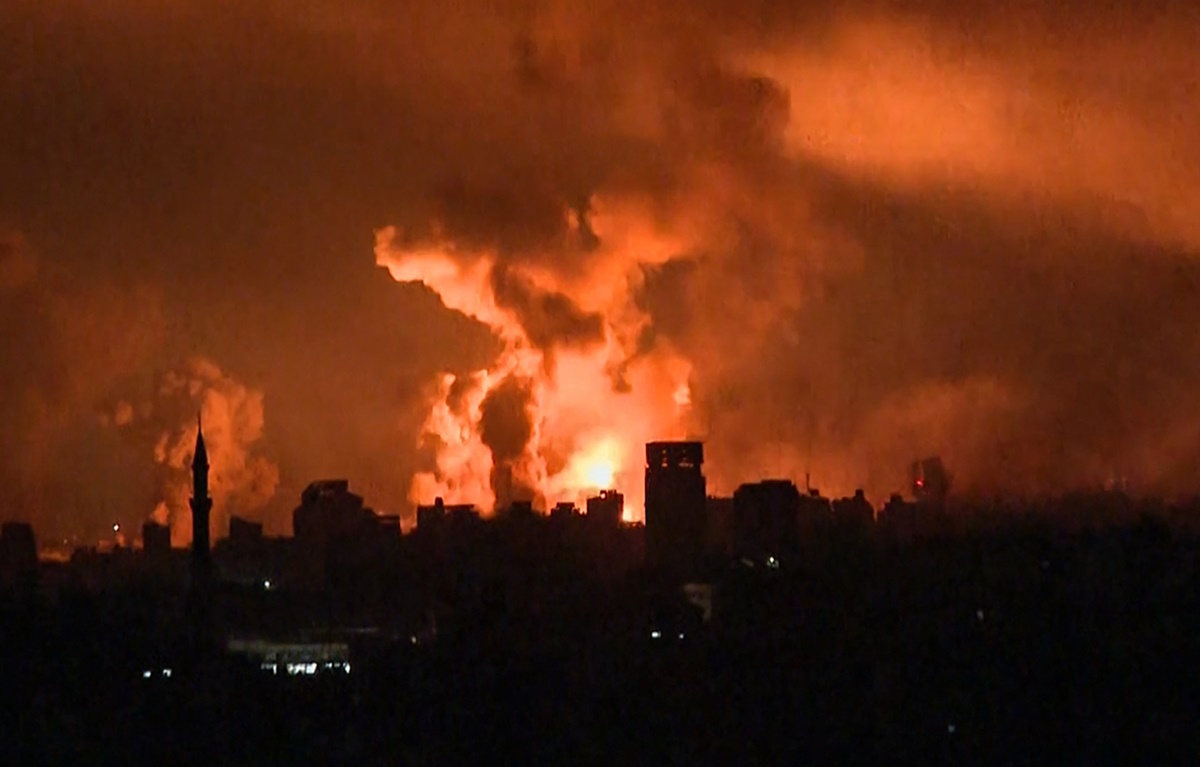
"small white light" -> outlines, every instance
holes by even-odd
[[[150,670],[146,670],[142,672],[142,677],[147,679],[151,677],[152,676],[152,672]]]
[[[166,668],[162,670],[162,672],[163,676],[168,678],[172,676],[172,671],[170,668]]]
[[[956,732],[956,727],[957,726],[952,723],[950,725],[949,723],[947,729],[949,734],[955,734]]]
[[[263,581],[263,586],[265,590],[270,590],[271,588],[271,581],[268,579]]]
[[[769,568],[779,569],[779,561],[773,556],[768,557],[766,563]]]
[[[114,533],[119,532],[120,528],[119,524],[114,523],[112,527]]]
[[[658,639],[662,636],[661,632],[657,630],[653,630],[651,633],[651,638],[654,639]]]
[[[682,640],[685,638],[685,634],[681,632],[678,636],[679,639]]]
[[[979,621],[983,622],[985,618],[985,612],[981,609],[976,611],[976,616]]]

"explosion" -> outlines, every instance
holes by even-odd
[[[629,499],[627,518],[641,518],[643,445],[652,439],[683,438],[688,431],[690,363],[664,344],[647,351],[640,336],[648,320],[633,300],[645,266],[667,259],[680,246],[649,228],[621,218],[622,237],[609,234],[615,216],[574,214],[566,219],[559,250],[575,257],[580,270],[567,277],[538,266],[550,259],[513,258],[494,247],[461,247],[436,228],[428,240],[407,239],[393,226],[377,232],[376,259],[398,282],[419,282],[437,294],[446,307],[486,324],[502,343],[502,351],[491,367],[465,375],[444,374],[436,388],[420,442],[432,455],[432,467],[415,475],[409,497],[419,504],[441,495],[450,503],[472,503],[488,513],[517,500],[531,500],[544,508],[563,501],[583,505],[588,496],[605,489],[620,488]]]

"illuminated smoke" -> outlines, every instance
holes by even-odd
[[[197,434],[197,414],[201,420],[210,463],[209,490],[214,502],[210,524],[216,538],[225,536],[230,515],[253,516],[273,497],[280,478],[278,467],[259,452],[265,424],[262,392],[247,387],[204,358],[192,358],[179,370],[165,374],[160,383],[156,398],[135,408],[130,402],[118,402],[111,416],[111,423],[119,427],[131,427],[157,434],[152,455],[160,470],[160,498],[150,515],[157,523],[170,525],[173,545],[184,546],[191,542],[191,514],[188,502],[192,489],[191,463]]]
[[[562,3],[541,4],[511,31],[499,22],[472,30],[493,62],[507,33],[512,69],[470,70],[487,84],[474,92],[463,69],[448,65],[444,77],[488,139],[460,147],[430,217],[380,232],[375,255],[399,282],[424,282],[446,305],[492,327],[506,350],[489,370],[443,382],[424,432],[434,465],[413,483],[414,501],[439,493],[486,506],[495,501],[495,455],[482,435],[487,403],[505,386],[519,391],[528,422],[501,451],[518,488],[550,501],[604,478],[606,461],[623,490],[638,491],[641,440],[696,434],[709,441],[707,473],[718,491],[763,474],[813,478],[826,492],[848,493],[861,484],[876,498],[903,487],[907,462],[925,453],[943,453],[961,490],[1054,491],[1089,482],[1110,464],[1137,465],[1148,479],[1164,477],[1197,458],[1186,446],[1194,409],[1172,381],[1194,375],[1195,312],[1172,298],[1169,312],[1152,297],[1177,293],[1148,243],[1195,243],[1197,141],[1174,125],[1196,114],[1194,48],[1169,27],[1127,9],[1093,20],[1086,35],[1066,32],[1079,8],[1045,12],[1023,5],[1002,17],[942,7],[790,11],[781,3],[704,3],[661,7],[615,2],[591,13]],[[1145,37],[1123,33],[1124,17],[1146,25]],[[1130,63],[1151,58],[1150,72]]]
[[[606,240],[603,217],[588,221],[566,215],[564,248],[578,247],[579,269],[588,271],[571,282],[537,266],[536,260],[502,260],[494,250],[460,248],[444,237],[408,243],[395,227],[377,233],[376,257],[398,282],[423,282],[451,308],[488,325],[504,345],[493,366],[461,377],[446,374],[434,394],[421,442],[433,455],[434,468],[415,475],[410,496],[418,503],[439,495],[454,503],[473,503],[488,511],[516,500],[531,500],[543,507],[562,501],[582,503],[588,494],[618,485],[627,491],[633,516],[640,516],[640,476],[643,466],[641,443],[656,438],[683,437],[687,429],[689,364],[666,348],[639,356],[636,339],[648,320],[633,301],[644,260],[672,246],[650,237],[644,250],[631,249],[628,236]]]
[[[1200,303],[1200,215],[1200,53],[1196,3],[789,3],[772,0],[437,2],[240,3],[232,15],[193,0],[165,4],[120,0],[91,4],[70,45],[16,45],[11,78],[0,78],[0,127],[14,170],[3,178],[12,213],[53,225],[71,266],[66,277],[10,247],[0,261],[3,320],[3,486],[31,488],[14,507],[83,508],[58,488],[114,485],[106,451],[73,433],[133,377],[162,364],[143,355],[156,319],[119,275],[125,268],[164,280],[170,307],[205,306],[212,336],[307,375],[280,374],[270,396],[292,402],[293,436],[320,431],[291,468],[306,475],[336,456],[354,477],[389,462],[399,476],[417,473],[411,495],[494,503],[492,449],[483,440],[484,402],[505,386],[525,392],[529,438],[519,450],[496,433],[518,491],[557,500],[608,477],[632,495],[641,487],[639,439],[699,434],[708,440],[706,473],[718,492],[766,473],[804,477],[837,494],[863,484],[875,499],[900,487],[913,454],[941,452],[960,490],[1038,492],[1068,489],[1118,466],[1171,490],[1195,490],[1200,472]],[[482,321],[502,340],[499,359],[477,371],[478,341],[446,337],[466,323],[432,321],[413,291],[396,291],[395,315],[411,314],[420,344],[349,284],[366,265],[326,260],[328,238],[353,238],[359,211],[387,209],[394,217],[376,252],[398,281],[424,283],[450,308]],[[386,396],[370,403],[342,381],[408,381],[430,385],[421,456],[377,437],[394,423]],[[352,427],[311,429],[310,382],[366,411]],[[59,29],[72,3],[0,3],[8,29]],[[242,290],[193,291],[197,254]],[[308,322],[315,301],[334,313],[362,298],[360,324]],[[246,318],[247,297],[262,295],[279,325]],[[228,100],[195,99],[216,81],[227,86]],[[147,494],[135,488],[109,508],[136,507]],[[314,338],[262,329],[294,328],[300,312]],[[80,99],[30,84],[76,84]],[[315,373],[308,359],[345,352]],[[212,173],[184,173],[200,155]]]

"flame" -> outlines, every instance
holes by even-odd
[[[623,465],[627,457],[620,441],[612,436],[607,436],[599,439],[581,450],[573,456],[565,472],[571,486],[584,488],[591,491],[599,491],[613,488],[619,466]]]
[[[392,226],[376,232],[376,258],[398,282],[421,282],[439,295],[445,306],[488,325],[504,345],[493,365],[465,376],[444,375],[433,390],[421,442],[434,453],[435,469],[414,476],[409,500],[422,504],[439,495],[451,503],[473,503],[488,513],[500,501],[495,483],[496,461],[484,433],[486,403],[505,386],[518,385],[524,394],[530,432],[519,454],[502,458],[513,485],[532,493],[540,506],[569,501],[581,505],[598,490],[617,489],[626,494],[627,517],[640,519],[643,501],[644,442],[684,437],[690,409],[690,363],[668,348],[635,355],[638,337],[647,320],[631,299],[645,264],[663,262],[684,246],[658,232],[653,225],[632,215],[630,207],[597,202],[590,222],[602,245],[579,260],[583,267],[563,276],[536,265],[550,260],[533,258],[503,263],[506,274],[540,290],[569,297],[580,310],[602,318],[602,337],[591,343],[558,344],[551,352],[536,346],[517,314],[497,300],[492,279],[502,262],[495,250],[463,246],[440,234],[419,243],[406,242],[404,233]],[[577,216],[567,226],[568,237],[580,230]]]

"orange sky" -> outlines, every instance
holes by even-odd
[[[409,515],[414,487],[437,488],[452,480],[428,437],[445,374],[466,382],[520,363],[537,406],[527,425],[499,421],[534,440],[505,448],[550,496],[580,481],[572,456],[620,443],[618,478],[637,487],[636,443],[649,435],[696,434],[709,441],[707,475],[721,493],[764,473],[793,476],[841,493],[862,485],[876,498],[901,486],[906,463],[920,453],[942,453],[961,491],[1051,492],[1125,472],[1150,489],[1194,491],[1200,455],[1197,271],[1200,171],[1197,11],[1186,4],[1008,2],[980,11],[939,0],[803,5],[773,0],[446,3],[357,0],[335,3],[16,0],[0,7],[0,145],[7,149],[0,189],[0,312],[5,323],[0,401],[6,424],[0,470],[16,511],[53,535],[98,535],[115,519],[134,526],[171,492],[154,447],[181,434],[204,392],[164,394],[164,381],[202,360],[220,369],[218,390],[262,403],[232,449],[279,471],[271,493],[256,472],[240,476],[243,511],[285,531],[300,489],[314,477],[347,476],[375,507]],[[150,413],[121,429],[112,417],[122,402]],[[691,405],[677,412],[673,394],[686,381]]]

